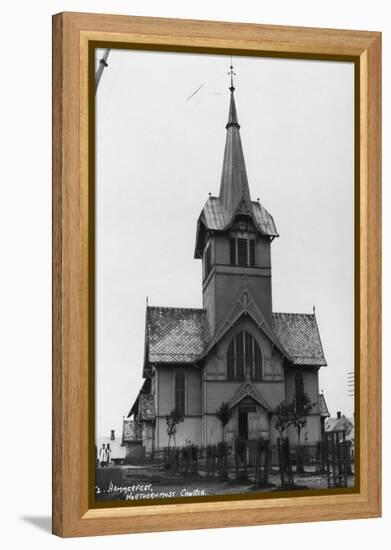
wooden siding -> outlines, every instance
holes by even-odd
[[[224,402],[229,402],[237,390],[243,383],[243,381],[205,381],[205,393],[204,412],[210,414],[214,414],[224,400]],[[270,382],[266,383],[258,382],[254,382],[253,385],[259,393],[265,400],[270,407],[273,408],[279,404],[283,399],[283,382]]]
[[[223,233],[225,234],[219,233],[221,234],[215,234],[215,258],[217,264],[230,264],[229,243],[229,233]]]
[[[301,435],[301,444],[307,443],[309,444],[313,444],[320,440],[321,440],[321,435],[320,416],[317,414],[310,414],[307,418],[307,423],[306,427],[302,430]],[[292,445],[296,446],[298,442],[298,437],[295,428],[292,426],[287,429],[286,434],[289,438]]]
[[[216,324],[216,314],[215,291],[215,276],[214,272],[215,266],[212,267],[212,272],[204,283],[203,286],[203,307],[207,312],[207,316],[209,327],[210,335],[211,333],[212,337],[215,332]]]
[[[263,267],[271,268],[271,243],[264,239],[258,236],[256,240],[256,266]]]
[[[304,443],[306,431],[307,433],[307,443],[312,444],[321,439],[321,428],[319,412],[319,394],[318,371],[318,367],[306,367],[300,368],[286,368],[285,384],[286,400],[288,401],[292,401],[295,395],[295,374],[299,369],[302,374],[303,380],[304,392],[308,394],[311,400],[315,404],[307,418],[307,426],[302,431],[301,438],[301,442]],[[293,444],[297,444],[297,434],[294,428],[290,427],[287,432],[287,433]]]
[[[157,381],[158,390],[157,392],[158,398],[157,415],[162,416],[169,415],[175,406],[175,402],[174,379],[176,370],[181,367],[158,367],[159,374]],[[190,415],[201,414],[201,388],[202,374],[200,369],[193,367],[185,366],[183,370],[185,374],[185,415]]]
[[[171,367],[160,367],[158,370],[159,373],[158,378],[158,407],[156,413],[158,415],[168,415],[174,407],[174,396],[173,375],[174,369]]]
[[[204,434],[203,443],[204,446],[211,444],[215,444],[223,440],[223,432],[221,423],[215,415],[205,416],[204,414],[203,419],[203,430]]]
[[[246,272],[246,286],[255,303],[271,327],[272,323],[272,307],[271,284],[271,273],[266,273],[258,268],[245,268],[227,266],[226,268],[219,266],[219,272],[213,276],[216,277],[215,302],[215,321],[217,326],[229,312],[235,304],[240,291],[244,289],[244,269]]]
[[[201,394],[202,390],[202,370],[194,368],[186,369],[186,414],[190,415],[201,414],[202,410],[202,398]]]
[[[238,294],[243,287],[243,274],[247,277],[246,284],[248,289],[260,310],[271,326],[272,322],[272,304],[271,271],[270,243],[259,237],[257,238],[256,253],[256,267],[239,267],[230,265],[229,238],[229,232],[222,234],[216,234],[213,239],[214,261],[212,272],[203,285],[203,306],[208,312],[208,318],[212,336],[225,315],[230,311]]]
[[[286,401],[292,401],[295,396],[295,374],[299,369],[302,374],[303,380],[304,392],[308,394],[311,400],[315,405],[311,411],[311,414],[319,414],[318,368],[314,367],[306,367],[300,368],[286,368],[285,385]]]
[[[201,437],[202,431],[201,426],[202,420],[201,416],[197,417],[185,417],[183,422],[179,423],[177,427],[177,431],[175,439],[171,439],[170,446],[184,446],[190,442],[197,445],[202,445]],[[155,444],[157,449],[162,449],[168,445],[168,438],[166,421],[165,417],[160,417],[156,419],[156,440]]]

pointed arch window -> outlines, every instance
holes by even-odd
[[[227,379],[232,380],[242,380],[246,377],[246,373],[249,372],[251,380],[262,380],[262,357],[260,348],[258,343],[252,334],[244,330],[235,335],[232,339],[228,347],[227,354]]]
[[[183,416],[185,412],[185,375],[184,370],[180,369],[175,372],[175,410],[179,415]]]

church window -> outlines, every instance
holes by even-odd
[[[255,380],[260,380],[262,377],[262,361],[261,352],[258,344],[254,340],[254,376]]]
[[[235,379],[235,345],[234,339],[232,339],[230,344],[229,345],[227,353],[227,378],[230,379]]]
[[[244,341],[246,353],[246,359],[245,357],[246,364],[246,368],[248,365],[251,369],[251,371],[253,371],[254,363],[254,359],[253,354],[254,356],[253,336],[245,330],[244,337]],[[253,374],[252,372],[252,376],[253,378]]]
[[[238,265],[241,266],[247,266],[248,264],[248,240],[246,239],[239,238],[237,239],[238,255]]]
[[[212,268],[211,248],[210,243],[208,243],[205,249],[204,256],[204,280],[207,278]]]
[[[236,239],[234,238],[230,238],[230,265],[236,265]]]
[[[303,404],[304,388],[303,376],[301,372],[297,371],[295,374],[295,395],[296,405],[299,409],[301,408]]]
[[[248,371],[251,379],[256,380],[260,380],[262,377],[262,357],[260,348],[256,340],[253,335],[246,331],[241,331],[233,337],[228,347],[227,354],[227,379],[234,380],[244,380]]]
[[[230,237],[230,265],[235,265],[247,267],[254,267],[256,264],[256,253],[255,238],[242,238]]]
[[[255,239],[249,239],[249,265],[251,266],[255,266]]]
[[[239,380],[244,378],[244,366],[245,356],[244,358],[245,349],[243,339],[243,331],[242,333],[237,334],[235,338],[236,363],[236,376]]]
[[[181,369],[176,371],[175,376],[175,409],[179,415],[184,415],[185,411],[185,372]]]

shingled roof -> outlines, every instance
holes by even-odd
[[[141,439],[141,433],[140,429],[138,432],[136,422],[127,418],[125,419],[124,417],[123,422],[123,426],[122,443],[135,441]]]
[[[205,309],[156,307],[148,307],[146,319],[147,357],[148,363],[162,363],[179,364],[194,363],[206,351],[210,338]],[[327,365],[324,355],[317,324],[315,314],[283,313],[273,313],[273,331],[294,365],[306,365],[323,366]]]
[[[350,433],[354,426],[352,420],[348,418],[344,415],[340,417],[334,418],[327,418],[325,422],[325,430],[328,432],[341,430],[345,430],[347,434],[351,434]]]
[[[202,211],[200,219],[208,230],[224,230],[228,227],[232,220],[232,216],[229,211],[225,209],[219,197],[210,196]],[[271,237],[277,237],[278,235],[277,229],[273,218],[271,215],[259,202],[251,201],[251,210],[258,229],[262,234]]]
[[[326,402],[323,392],[319,396],[319,410],[320,416],[326,418],[326,417],[330,417],[330,415]]]
[[[192,363],[202,354],[209,340],[209,333],[206,315],[206,310],[200,309],[159,307],[147,307],[147,325],[146,329],[147,343],[147,360],[151,363]]]
[[[144,421],[147,420],[154,420],[155,416],[155,405],[154,396],[151,394],[140,394],[140,420]]]
[[[327,364],[324,355],[316,319],[315,314],[281,313],[273,313],[273,329],[280,342],[291,358],[294,365],[303,365],[326,366]]]

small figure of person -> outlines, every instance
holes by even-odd
[[[107,459],[106,466],[109,466],[109,464],[111,457],[112,449],[111,451],[110,442],[109,444],[108,442],[106,451],[107,455]]]
[[[102,444],[102,446],[99,452],[99,459],[100,467],[104,467],[107,466],[107,450],[105,444]]]

